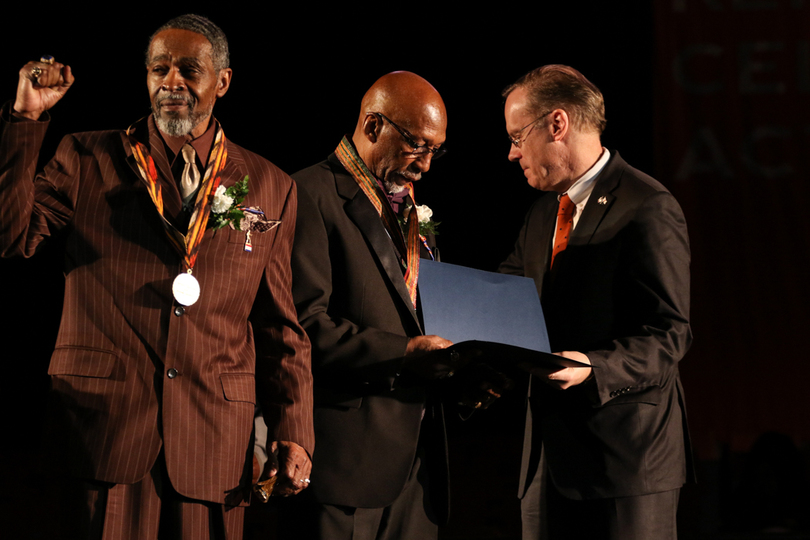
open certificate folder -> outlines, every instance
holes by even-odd
[[[500,371],[511,371],[515,368],[531,373],[541,370],[545,372],[566,367],[592,367],[586,364],[551,354],[543,313],[534,281],[529,278],[496,273],[422,259],[420,264],[419,279],[420,298],[426,334],[435,334],[455,342],[451,349],[476,356]]]

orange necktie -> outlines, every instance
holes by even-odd
[[[556,226],[556,236],[552,254],[550,268],[553,267],[554,260],[557,254],[565,250],[567,246],[570,233],[573,227],[573,218],[575,205],[566,193],[560,197]]]

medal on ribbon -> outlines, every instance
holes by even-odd
[[[178,304],[189,306],[197,302],[200,295],[199,281],[192,275],[199,249],[209,220],[212,195],[220,185],[222,172],[227,160],[227,143],[221,126],[217,124],[212,148],[210,153],[206,170],[197,194],[187,233],[183,234],[164,216],[161,186],[158,182],[157,170],[147,147],[132,136],[132,125],[126,132],[141,177],[162,220],[166,234],[171,244],[183,259],[184,270],[175,278],[172,288],[173,295]]]

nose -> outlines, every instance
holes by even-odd
[[[183,77],[177,69],[170,69],[165,78],[164,79],[163,88],[173,92],[174,91],[181,91],[185,89],[185,82]]]
[[[510,144],[510,149],[508,155],[508,160],[515,162],[519,160],[523,156],[519,148],[513,144]]]
[[[424,173],[429,171],[431,163],[432,157],[432,153],[428,152],[418,155],[415,160],[414,164],[420,172]]]

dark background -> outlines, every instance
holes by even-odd
[[[394,70],[412,70],[429,80],[443,95],[449,112],[448,153],[416,187],[417,201],[435,210],[443,261],[491,270],[509,253],[527,209],[536,196],[515,164],[509,163],[500,91],[526,71],[547,63],[570,64],[586,74],[605,94],[608,124],[602,143],[665,184],[681,202],[689,224],[693,253],[692,321],[696,341],[681,365],[700,481],[682,491],[679,527],[683,538],[807,537],[807,474],[810,415],[805,397],[809,371],[805,341],[810,297],[806,274],[810,244],[807,144],[810,137],[807,98],[810,93],[810,9],[803,0],[664,0],[567,4],[517,3],[448,6],[429,4],[316,7],[312,5],[245,7],[240,2],[179,8],[147,3],[44,10],[41,5],[3,10],[0,38],[0,101],[13,98],[19,68],[46,53],[73,67],[77,82],[54,112],[43,156],[50,156],[63,133],[125,127],[149,112],[143,58],[149,34],[167,19],[190,10],[211,17],[229,36],[234,76],[229,94],[214,109],[230,139],[265,156],[290,173],[324,159],[355,124],[362,94],[379,76]],[[22,525],[48,508],[40,482],[39,437],[48,382],[46,374],[61,311],[62,279],[59,245],[51,245],[31,260],[0,260],[0,301],[4,375],[0,381],[0,414],[4,436],[0,445],[0,530],[13,530],[15,538],[35,537]],[[520,389],[468,422],[453,421],[450,425],[454,504],[451,525],[442,531],[444,539],[519,537],[517,484],[524,412]],[[264,507],[251,512],[247,538],[269,538],[275,508]]]

